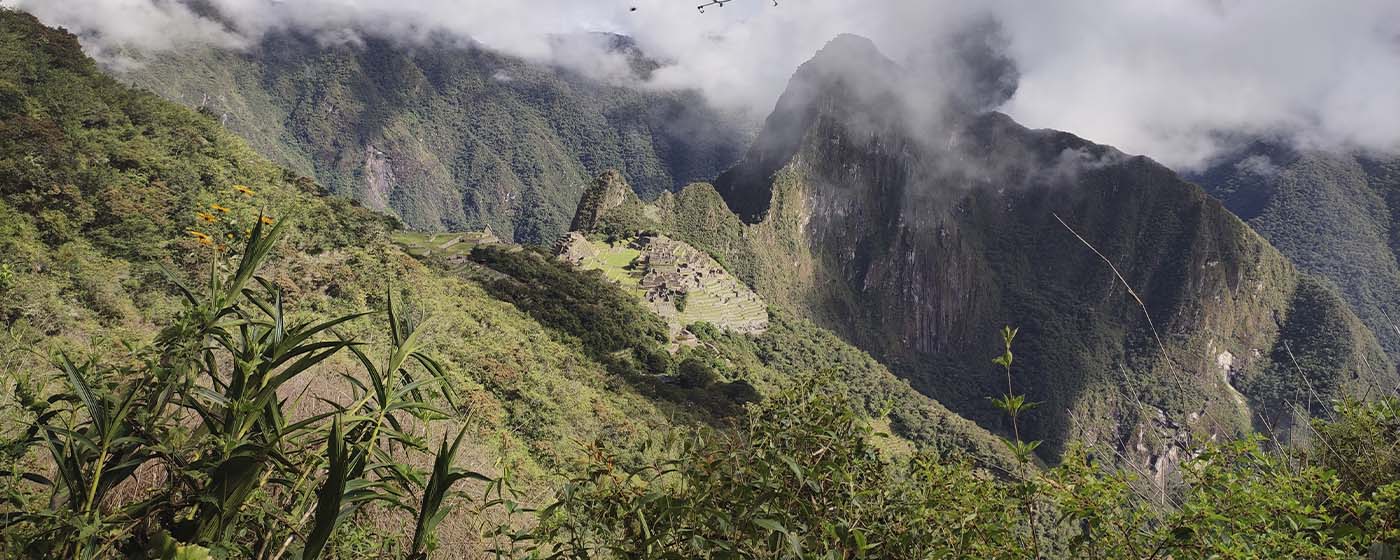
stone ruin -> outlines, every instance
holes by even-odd
[[[756,334],[766,330],[768,320],[766,303],[740,281],[732,276],[711,257],[685,243],[660,235],[648,235],[631,240],[625,247],[639,254],[625,267],[626,275],[634,279],[644,302],[671,324],[674,337],[681,342],[686,338],[684,323],[703,320],[723,329]],[[554,243],[554,253],[559,260],[584,268],[604,267],[609,253],[619,248],[590,240],[580,232],[570,232]],[[680,297],[687,298],[686,311],[678,310]]]

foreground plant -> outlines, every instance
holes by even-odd
[[[986,473],[966,459],[923,452],[907,460],[882,456],[871,442],[882,436],[872,430],[831,377],[818,376],[796,379],[790,388],[751,410],[749,423],[736,434],[703,431],[665,446],[658,459],[635,465],[601,445],[595,446],[584,474],[563,487],[556,503],[540,510],[538,527],[528,532],[507,533],[513,556],[568,559],[603,558],[1112,558],[1163,559],[1176,558],[1393,558],[1400,538],[1396,525],[1400,479],[1371,473],[1390,482],[1366,491],[1346,491],[1350,477],[1323,466],[1301,466],[1257,438],[1202,446],[1182,467],[1186,483],[1167,507],[1138,495],[1133,475],[1094,462],[1082,448],[1072,448],[1057,468],[1019,473]],[[1372,436],[1389,421],[1384,409],[1358,409],[1340,423],[1327,423],[1324,431],[1346,431],[1371,444],[1395,445],[1397,433]]]
[[[43,398],[32,384],[20,384],[20,403],[33,416],[32,428],[6,446],[13,458],[24,458],[40,450],[48,459],[32,462],[38,467],[11,473],[10,512],[0,514],[0,531],[6,551],[35,558],[178,557],[320,557],[338,526],[368,504],[377,502],[424,517],[413,536],[413,558],[426,558],[435,525],[448,510],[444,500],[455,481],[480,475],[450,468],[463,432],[452,447],[443,446],[432,475],[421,473],[404,459],[410,453],[428,454],[421,438],[405,428],[409,417],[422,422],[452,417],[425,402],[425,388],[442,383],[445,374],[435,361],[419,352],[418,333],[399,319],[389,299],[390,346],[387,359],[375,364],[357,342],[334,334],[334,329],[366,314],[352,314],[304,324],[289,321],[280,289],[255,274],[285,231],[286,222],[257,221],[236,263],[224,274],[216,257],[202,294],[181,286],[185,308],[152,344],[106,362],[58,356],[60,388]],[[346,376],[355,388],[356,399],[349,403],[323,402],[327,411],[295,417],[286,393],[293,382],[347,349],[364,370]],[[428,375],[415,379],[409,364],[420,366]]]

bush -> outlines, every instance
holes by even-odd
[[[669,340],[669,330],[665,322],[642,306],[633,295],[623,291],[600,274],[580,272],[536,250],[513,250],[492,246],[480,246],[473,249],[470,259],[504,275],[486,283],[486,287],[495,297],[511,303],[543,324],[577,340],[579,348],[602,363],[617,363],[612,354],[629,350],[651,374],[660,374],[669,370],[671,363],[663,345]]]
[[[331,329],[363,316],[359,313],[305,324],[287,321],[280,289],[255,274],[284,230],[280,223],[266,235],[258,224],[230,273],[212,276],[202,294],[185,288],[185,306],[152,343],[105,361],[58,358],[60,390],[46,398],[22,379],[16,386],[16,399],[30,418],[30,429],[1,445],[14,459],[42,453],[53,461],[0,480],[7,508],[0,520],[0,548],[10,557],[54,558],[177,557],[246,557],[299,541],[304,559],[316,559],[341,523],[368,503],[386,504],[417,516],[410,557],[425,557],[454,482],[477,475],[450,467],[463,439],[460,431],[452,446],[444,439],[436,454],[398,427],[407,421],[430,422],[444,415],[422,400],[429,383],[444,378],[436,362],[417,351],[416,333],[400,321],[390,301],[387,314],[391,334],[387,360],[373,361],[352,341],[331,334]],[[348,378],[353,398],[345,404],[322,400],[332,411],[295,419],[279,390],[338,353],[351,353],[364,370]],[[165,481],[138,493],[116,491],[134,484],[141,471],[161,473]],[[434,469],[425,473],[405,460],[406,453],[432,456]]]
[[[639,349],[639,357],[647,371],[654,375],[659,375],[667,373],[671,369],[672,361],[670,354],[664,348],[658,347],[648,347],[650,348]]]
[[[687,388],[709,388],[720,381],[720,376],[710,361],[694,357],[683,359],[677,369],[677,377],[681,386]]]
[[[883,456],[871,442],[878,437],[834,378],[803,376],[785,390],[750,410],[748,421],[737,433],[707,431],[664,443],[659,456],[642,464],[625,462],[598,446],[584,475],[567,484],[526,540],[538,550],[552,550],[556,558],[863,558],[1329,558],[1388,557],[1400,542],[1399,482],[1394,480],[1372,492],[1346,492],[1334,471],[1300,463],[1266,449],[1258,437],[1205,446],[1180,467],[1187,484],[1179,493],[1156,496],[1140,493],[1134,474],[1097,466],[1083,448],[1072,447],[1061,467],[1007,478],[981,471],[970,462],[925,452],[905,461]],[[1376,417],[1374,408],[1341,422],[1368,425]]]

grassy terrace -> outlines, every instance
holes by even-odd
[[[456,257],[466,257],[474,247],[483,242],[498,242],[490,231],[480,232],[435,233],[404,231],[394,231],[391,236],[393,241],[403,247],[411,255],[418,258],[433,257],[451,258]]]

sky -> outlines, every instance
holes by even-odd
[[[354,42],[362,33],[385,35],[411,42],[445,32],[514,55],[561,64],[604,75],[626,66],[597,47],[558,39],[588,30],[632,35],[646,53],[669,64],[653,76],[647,87],[700,89],[715,104],[763,115],[770,111],[795,68],[839,33],[854,33],[871,38],[886,55],[933,80],[958,78],[927,66],[952,35],[978,22],[997,21],[1004,40],[998,43],[1020,72],[1016,93],[997,107],[1029,127],[1061,129],[1190,171],[1229,151],[1243,137],[1262,135],[1313,148],[1400,152],[1400,0],[1175,0],[954,1],[950,0],[777,0],[734,0],[698,11],[701,0],[200,0],[223,15],[223,22],[205,18],[185,0],[0,0],[0,5],[22,9],[79,34],[89,54],[114,67],[132,63],[130,53],[205,44],[237,49],[255,45],[262,34],[285,29],[313,32],[327,41]],[[932,97],[939,86],[906,91],[912,103],[938,103]]]

